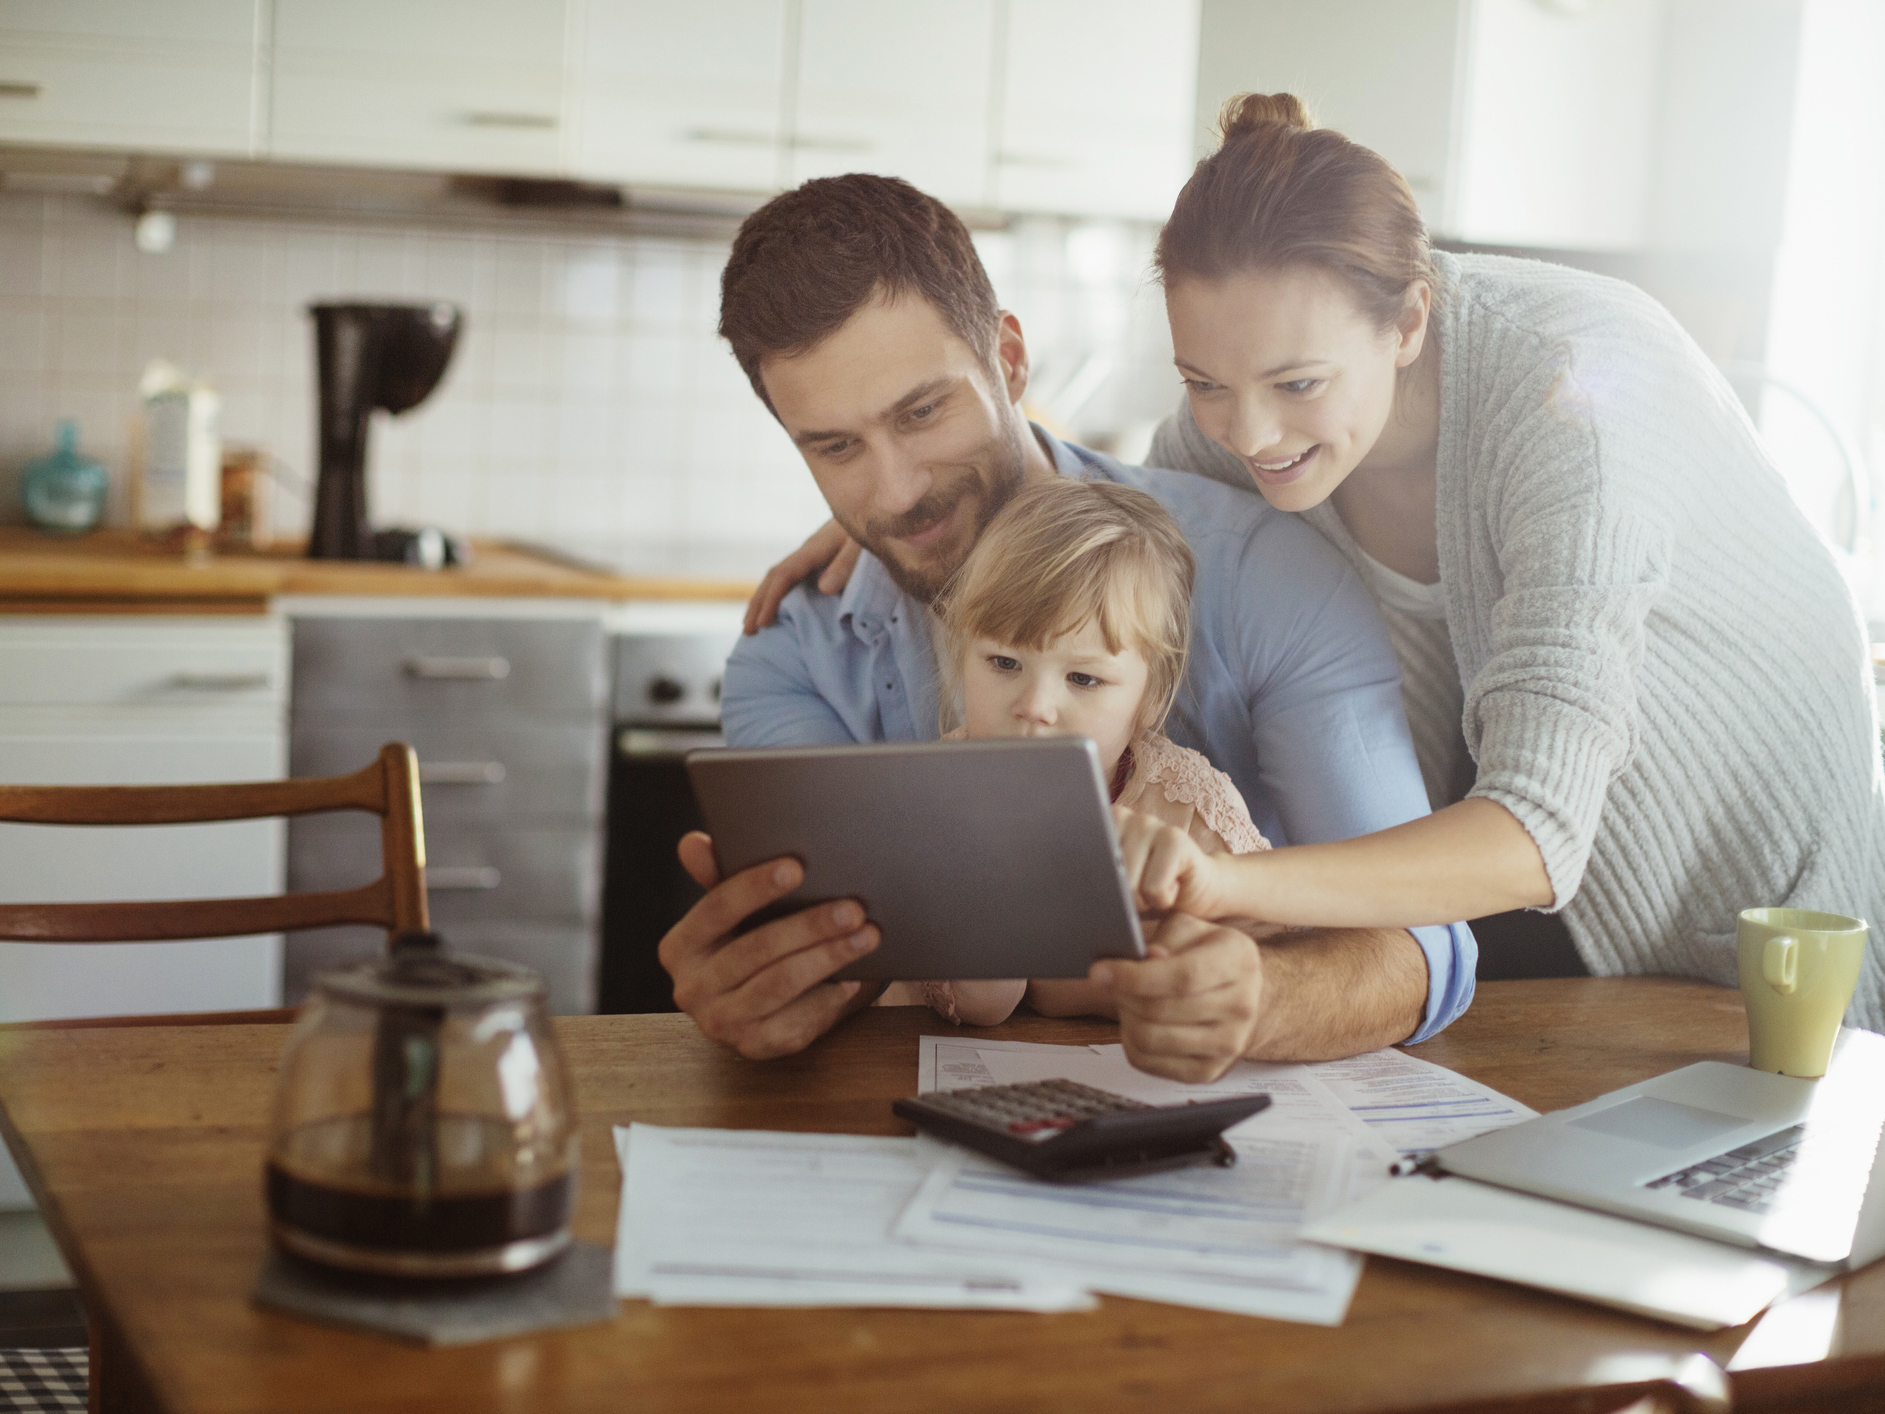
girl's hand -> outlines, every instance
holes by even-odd
[[[749,601],[744,624],[744,632],[749,635],[775,622],[779,605],[788,592],[815,571],[821,571],[816,587],[826,595],[837,595],[847,586],[862,549],[834,520],[827,522],[784,560],[769,570]]]
[[[1128,881],[1138,907],[1144,912],[1161,913],[1178,911],[1202,918],[1214,918],[1228,911],[1223,905],[1221,872],[1212,857],[1205,854],[1185,832],[1142,813],[1114,806],[1115,821]]]
[[[1260,1051],[1274,999],[1267,984],[1264,952],[1243,932],[1175,912],[1149,937],[1146,960],[1108,959],[1093,965],[1088,986],[1111,997],[1121,1024],[1121,1039],[1128,1061],[1139,1070],[1189,1083],[1216,1081],[1239,1059]]]

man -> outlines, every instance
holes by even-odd
[[[1131,468],[1049,437],[1022,415],[1028,357],[1018,320],[1001,311],[965,228],[945,207],[896,179],[856,175],[812,181],[775,199],[744,222],[724,275],[721,328],[758,393],[799,449],[838,523],[865,551],[840,596],[795,587],[778,606],[778,623],[741,642],[727,666],[722,707],[728,739],[739,747],[923,739],[939,735],[927,609],[990,520],[1025,481],[1059,474],[1117,480],[1153,494],[1175,516],[1197,559],[1191,670],[1167,731],[1233,776],[1262,832],[1279,845],[1346,838],[1426,814],[1427,804],[1400,704],[1397,667],[1373,604],[1337,554],[1309,528],[1252,497],[1186,474]],[[1238,1058],[1325,1059],[1434,1034],[1470,1001],[1477,950],[1465,925],[1414,930],[1311,930],[1256,942],[1242,932],[1174,914],[1149,939],[1148,960],[1098,963],[1091,979],[1115,1001],[1128,1054],[1140,1068],[1185,1079],[1214,1078]],[[785,859],[719,882],[706,836],[683,840],[682,861],[709,893],[661,943],[678,1004],[711,1036],[754,1058],[798,1051],[881,989],[826,979],[879,941],[854,901],[826,904],[742,933],[743,919],[797,886],[799,866]]]

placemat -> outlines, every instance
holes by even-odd
[[[449,1281],[403,1279],[350,1274],[321,1267],[271,1249],[251,1295],[257,1306],[431,1346],[469,1344],[537,1331],[590,1324],[612,1319],[615,1307],[611,1286],[612,1252],[594,1244],[574,1241],[561,1258],[544,1268],[514,1276]]]

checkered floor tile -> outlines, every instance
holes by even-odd
[[[37,1349],[0,1349],[0,1414],[62,1414],[66,1411],[83,1411],[87,1408],[89,1353],[85,1347]]]

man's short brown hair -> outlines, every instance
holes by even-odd
[[[935,306],[950,329],[993,368],[1000,313],[991,284],[966,227],[945,205],[900,179],[863,174],[814,179],[769,201],[742,223],[722,277],[719,333],[725,337],[759,397],[771,407],[759,373],[765,356],[802,354],[838,330],[854,313],[879,295],[919,294]]]

